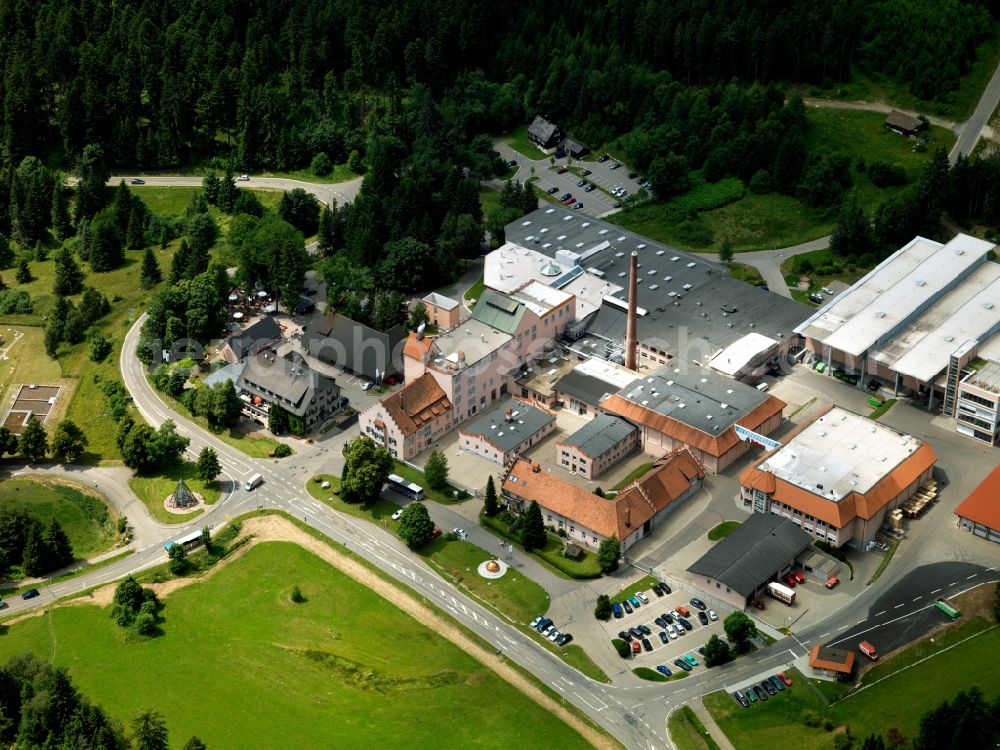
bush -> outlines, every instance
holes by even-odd
[[[273,457],[279,458],[286,457],[292,455],[292,449],[287,445],[281,442],[273,451]]]
[[[813,728],[819,727],[822,721],[820,715],[814,710],[804,710],[801,715],[801,719],[803,724],[808,727]]]
[[[324,152],[319,152],[312,160],[310,167],[311,172],[315,175],[320,176],[326,176],[333,170],[333,164],[328,155]]]
[[[620,639],[612,639],[612,644],[620,657],[624,659],[629,658],[630,654],[630,649],[627,643]]]
[[[11,314],[31,314],[33,311],[33,304],[29,294],[26,291],[17,289],[5,289],[0,292],[0,314],[8,315]]]
[[[875,186],[880,188],[905,185],[908,182],[906,173],[902,167],[880,160],[876,160],[871,162],[868,166],[867,172],[870,180]]]
[[[704,211],[722,207],[738,200],[745,194],[744,184],[737,177],[727,177],[714,183],[709,183],[701,172],[695,171],[690,173],[691,189],[685,194],[674,199],[674,204],[683,208]]]
[[[609,596],[603,594],[598,597],[596,606],[594,612],[595,618],[600,620],[607,621],[612,617],[612,606]]]
[[[755,194],[763,194],[770,193],[773,189],[773,183],[769,171],[764,169],[759,169],[752,177],[749,184],[750,191]]]
[[[302,593],[299,586],[296,584],[291,588],[290,598],[293,603],[303,603],[307,600]]]

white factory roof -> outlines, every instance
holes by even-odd
[[[758,467],[798,487],[836,502],[853,492],[866,493],[920,447],[921,440],[902,434],[880,423],[837,407],[832,409],[807,426]]]
[[[637,373],[619,364],[596,357],[585,360],[575,367],[574,371],[581,374],[597,378],[614,386],[616,391],[624,388],[636,380]]]
[[[966,341],[981,341],[1000,326],[1000,264],[988,262],[977,268],[957,286],[945,294],[918,318],[894,336],[876,352],[871,352],[871,358],[883,363],[903,375],[911,376],[922,382],[930,382],[947,367],[951,354]]]
[[[524,287],[509,295],[514,299],[522,303],[537,316],[542,317],[548,314],[554,309],[572,299],[572,295],[562,290],[554,288],[546,284],[536,281],[530,281]]]
[[[962,279],[972,267],[982,262],[994,244],[961,233],[944,245],[918,236],[884,261],[848,290],[835,298],[797,328],[796,332],[820,341],[825,345],[855,356],[861,355],[877,343],[884,340],[907,320],[930,304],[940,295]]]
[[[713,370],[732,377],[737,373],[749,362],[772,347],[778,344],[778,341],[753,331],[722,350],[708,363]]]
[[[440,351],[440,355],[431,362],[431,365],[444,366],[450,369],[460,369],[466,366],[470,367],[504,347],[512,340],[511,336],[474,319],[469,319],[453,329],[435,338],[434,343]]]

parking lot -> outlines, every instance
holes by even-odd
[[[631,614],[624,610],[620,618],[612,618],[605,625],[609,639],[619,638],[619,632],[645,625],[651,632],[644,636],[652,647],[652,651],[643,650],[629,658],[633,665],[654,668],[658,665],[665,665],[673,674],[683,670],[673,660],[691,656],[698,662],[691,671],[705,670],[704,657],[698,650],[707,643],[713,634],[725,639],[722,617],[705,625],[700,622],[698,614],[699,610],[690,603],[690,596],[678,591],[659,597],[650,588],[641,592],[648,601],[637,608],[630,604],[633,610]],[[671,639],[669,632],[653,621],[668,613],[673,613],[680,605],[690,611],[691,616],[686,618],[693,628],[689,631],[679,624],[674,616],[671,625],[676,635]],[[612,601],[619,601],[625,597],[635,597],[636,591],[626,591]],[[659,632],[668,632],[666,644],[662,642]]]

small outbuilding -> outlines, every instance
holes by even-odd
[[[544,150],[555,148],[562,139],[562,133],[558,126],[541,115],[537,115],[529,126],[528,131],[528,138]]]
[[[183,479],[180,479],[171,497],[170,503],[173,507],[180,508],[189,508],[198,505],[198,500],[194,494],[189,489]]]
[[[809,656],[809,666],[817,676],[845,680],[849,680],[854,670],[855,653],[849,650],[832,647],[825,647],[817,644],[812,647]]]
[[[925,122],[918,117],[896,110],[892,110],[888,115],[885,122],[885,126],[889,129],[901,135],[908,136],[915,136],[926,126]]]

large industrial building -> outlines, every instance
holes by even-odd
[[[757,513],[771,514],[789,519],[815,538],[836,547],[847,545],[862,548],[873,539],[889,511],[901,506],[931,480],[937,456],[930,445],[915,437],[902,434],[876,421],[849,412],[839,407],[832,407],[801,428],[779,448],[766,454],[740,474],[743,503],[746,508]]]
[[[681,360],[705,366],[725,348],[754,332],[780,343],[772,353],[774,360],[787,353],[795,329],[809,314],[809,308],[790,299],[732,278],[725,267],[668,247],[617,226],[558,207],[544,207],[521,218],[505,227],[506,244],[485,258],[485,283],[488,288],[510,295],[533,281],[574,295],[576,313],[565,334],[579,353],[623,362],[625,358],[628,309],[627,291],[631,257],[635,253],[637,272],[636,336],[638,345],[636,366],[640,371]],[[761,350],[746,346],[741,351],[754,358]]]
[[[824,370],[842,369],[846,374],[859,376],[858,387],[864,387],[873,376],[888,384],[894,391],[928,399],[928,409],[940,404],[947,416],[955,416],[957,388],[965,367],[978,357],[989,358],[1000,346],[1000,264],[988,260],[994,244],[961,233],[944,245],[919,236],[889,257],[854,285],[818,310],[794,330],[804,338],[805,348]]]

